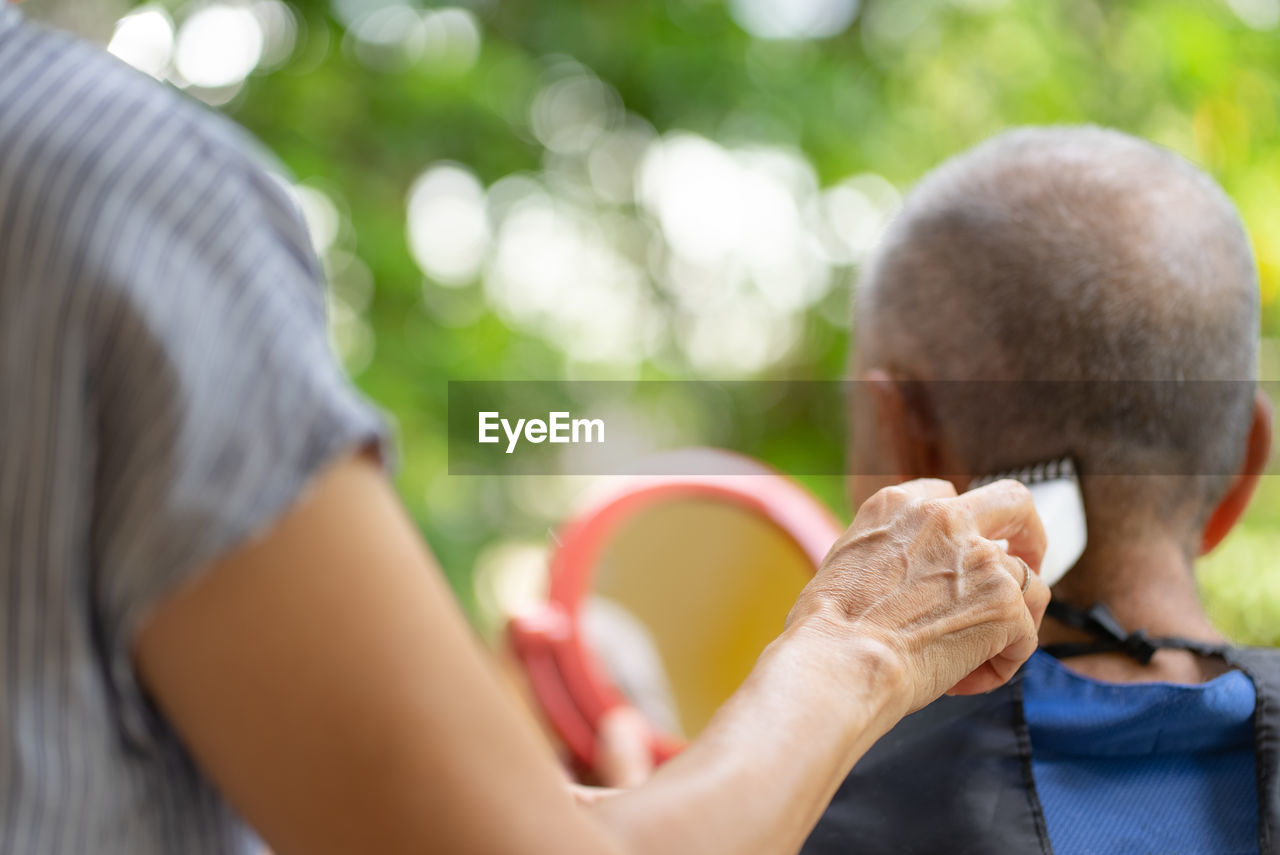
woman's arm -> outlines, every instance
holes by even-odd
[[[900,698],[906,695],[904,682],[884,651],[875,648],[838,650],[824,634],[799,626],[788,630],[765,651],[749,678],[687,750],[660,768],[646,784],[597,802],[590,807],[624,842],[628,853],[777,853],[797,851],[855,760],[900,719]]]
[[[737,853],[797,852],[853,764],[905,714],[928,703],[949,688],[966,693],[986,691],[1006,681],[1035,648],[1035,633],[1050,594],[1033,573],[1025,597],[1019,589],[1024,569],[974,533],[1010,539],[1011,551],[1038,566],[1044,547],[1043,532],[1023,486],[1008,481],[957,500],[950,483],[919,480],[884,492],[865,504],[853,526],[837,543],[793,609],[785,633],[765,650],[749,678],[686,751],[659,769],[647,785],[593,803],[593,807],[636,853]],[[974,620],[980,609],[1006,613],[1001,619]]]
[[[569,796],[550,751],[505,694],[383,474],[368,460],[352,457],[320,476],[308,495],[258,539],[221,560],[152,611],[137,639],[135,658],[144,682],[208,775],[279,854],[312,853],[764,853],[796,850],[839,781],[865,749],[898,719],[994,657],[1001,672],[977,676],[973,689],[999,679],[1034,649],[1035,625],[1048,594],[1034,581],[1025,604],[1010,559],[976,534],[1013,538],[1034,564],[1038,558],[1034,512],[1014,488],[988,492],[989,509],[933,499],[949,490],[936,481],[893,493],[863,511],[797,604],[787,630],[699,740],[642,787],[584,809]]]

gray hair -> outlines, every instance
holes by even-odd
[[[1210,177],[1173,152],[1115,131],[1090,126],[1010,130],[946,162],[915,186],[861,278],[855,302],[856,335],[861,356],[906,378],[929,381],[928,396],[936,423],[971,474],[992,472],[1071,452],[1085,473],[1113,475],[1110,493],[1122,488],[1128,505],[1139,492],[1150,502],[1150,473],[1180,476],[1163,493],[1200,499],[1192,514],[1201,520],[1243,458],[1257,368],[1259,308],[1256,270],[1247,234],[1231,201]],[[1107,500],[1094,478],[1094,504]],[[1168,516],[1168,503],[1151,511]]]

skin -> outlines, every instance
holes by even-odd
[[[958,497],[946,481],[917,481],[882,491],[868,501],[793,607],[783,634],[763,653],[753,673],[692,745],[642,785],[610,798],[574,799],[546,745],[501,686],[392,489],[373,462],[357,455],[320,474],[304,498],[261,536],[216,563],[154,608],[136,640],[135,661],[148,689],[209,777],[277,853],[621,853],[795,853],[851,765],[900,718],[945,691],[982,692],[1004,682],[1032,651],[1049,592],[1032,572],[1026,596],[1019,590],[1026,571],[1038,566],[1045,540],[1026,489],[1007,481]],[[991,541],[1008,537],[1014,558]]]
[[[1237,473],[1201,531],[1180,530],[1178,524],[1146,526],[1138,536],[1121,541],[1090,535],[1091,545],[1077,565],[1054,587],[1054,596],[1078,606],[1104,602],[1123,627],[1146,629],[1151,636],[1178,636],[1208,642],[1226,642],[1205,613],[1195,585],[1193,560],[1217,546],[1241,518],[1255,491],[1269,456],[1272,432],[1272,404],[1261,390],[1256,393],[1250,431]],[[900,476],[856,475],[848,483],[855,503],[899,479],[933,476],[937,472],[963,472],[963,468],[940,441],[925,417],[915,411],[894,380],[894,370],[866,351],[856,355],[866,395],[851,453],[858,473],[897,471]],[[1066,664],[1075,671],[1107,682],[1202,682],[1224,673],[1226,665],[1216,658],[1201,658],[1185,651],[1160,650],[1146,667],[1121,654],[1104,654],[1072,658]],[[1087,636],[1050,620],[1041,627],[1040,644],[1090,640]],[[969,480],[965,477],[954,479],[960,487]]]
[[[597,740],[597,757],[595,773],[606,787],[625,788],[637,786],[652,774],[654,767],[649,741],[651,728],[643,714],[633,707],[626,705],[621,705],[606,713],[600,722]]]

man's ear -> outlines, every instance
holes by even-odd
[[[1200,555],[1206,554],[1220,543],[1240,519],[1253,495],[1269,458],[1272,434],[1272,404],[1264,392],[1259,388],[1255,394],[1253,414],[1244,460],[1240,471],[1233,479],[1227,491],[1210,516],[1202,534]]]
[[[937,431],[926,400],[918,384],[895,380],[884,369],[870,369],[861,377],[874,403],[876,415],[876,428],[881,439],[881,447],[888,458],[883,463],[906,480],[922,477],[937,477],[940,473]]]

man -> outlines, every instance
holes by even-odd
[[[277,853],[556,853],[560,855],[795,852],[845,772],[895,720],[947,690],[980,691],[1001,684],[1031,652],[1048,592],[1023,562],[1000,551],[991,539],[1010,538],[1016,554],[1038,565],[1044,538],[1025,491],[1008,482],[959,497],[945,482],[927,481],[880,493],[830,557],[747,682],[689,750],[641,787],[591,806],[575,805],[553,760],[499,686],[376,459],[386,437],[381,421],[340,372],[327,345],[322,282],[302,222],[280,187],[260,170],[228,123],[90,46],[30,25],[0,3],[0,853],[233,853],[257,851],[256,830]],[[919,550],[909,558],[869,534],[885,530]],[[944,569],[960,566],[965,589],[957,598]]]
[[[1196,593],[1193,559],[1217,544],[1240,517],[1268,457],[1270,406],[1256,391],[1259,308],[1256,275],[1247,235],[1230,201],[1206,175],[1168,151],[1113,131],[1085,127],[1011,130],[945,163],[913,189],[858,287],[855,370],[861,381],[853,446],[855,502],[891,476],[946,475],[962,489],[970,478],[1070,455],[1080,468],[1089,544],[1076,566],[1053,588],[1054,606],[1041,630],[1041,647],[1010,686],[978,699],[945,698],[901,723],[858,764],[808,842],[804,852],[1135,853],[1276,852],[1279,812],[1272,717],[1280,666],[1272,652],[1231,650],[1206,617]]]

